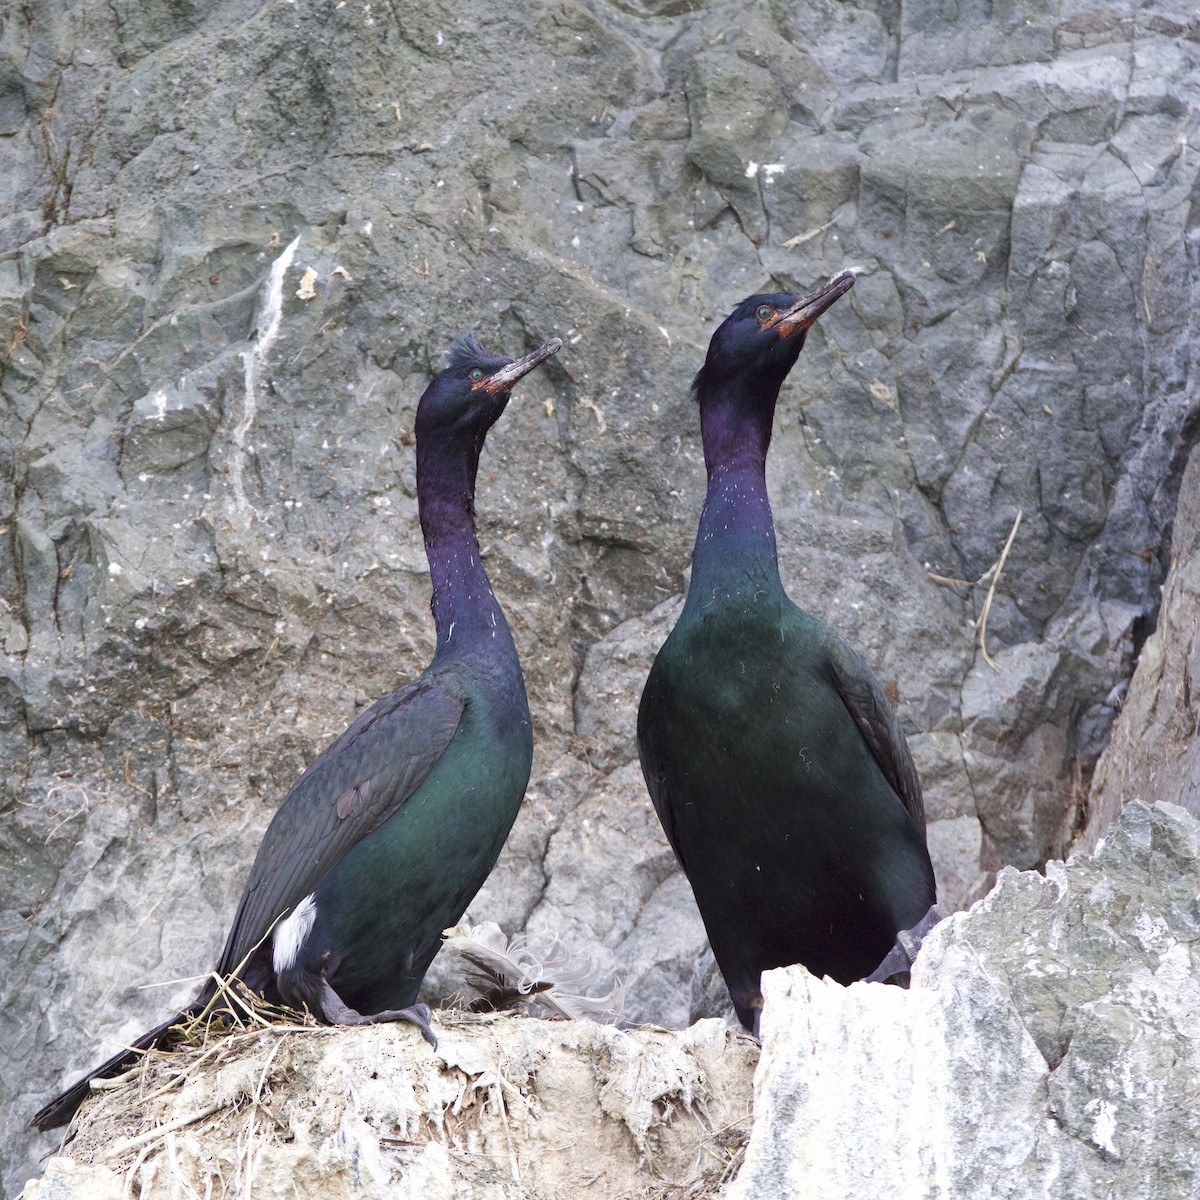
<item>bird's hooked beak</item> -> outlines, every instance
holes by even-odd
[[[781,338],[798,331],[807,331],[825,311],[854,286],[856,274],[851,268],[832,276],[827,283],[809,295],[803,296],[792,306],[779,315],[776,322]]]
[[[562,346],[561,339],[553,338],[533,352],[497,370],[474,385],[475,389],[483,389],[492,395],[510,391],[519,380],[557,352]]]

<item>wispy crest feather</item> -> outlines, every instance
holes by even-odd
[[[454,339],[447,353],[448,364],[451,368],[466,365],[472,365],[481,360],[492,360],[497,357],[491,353],[482,345],[474,334],[463,334]]]

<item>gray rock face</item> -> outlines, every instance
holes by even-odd
[[[1110,700],[1157,611],[1164,538],[1190,441],[1197,339],[1194,216],[1200,28],[1170,4],[1076,0],[1028,8],[802,3],[563,2],[360,5],[51,1],[0,14],[0,745],[1,1081],[10,1188],[30,1173],[23,1121],[58,1086],[192,993],[182,982],[213,964],[262,828],[296,773],[370,701],[420,669],[433,649],[410,441],[415,402],[451,337],[468,328],[512,355],[557,334],[565,350],[520,391],[486,448],[478,501],[486,560],[523,654],[539,746],[533,786],[499,869],[472,909],[472,919],[569,933],[627,979],[630,1018],[678,1024],[714,1009],[711,963],[688,891],[648,813],[630,733],[642,677],[680,594],[704,480],[690,381],[712,328],[738,298],[765,286],[805,287],[850,264],[864,268],[853,294],[823,318],[782,398],[769,472],[788,588],[858,645],[896,696],[927,788],[935,866],[952,905],[979,895],[1002,863],[1033,867],[1068,845],[1115,710]],[[1024,514],[989,610],[987,666],[973,624],[1018,511]]]
[[[923,1200],[1053,1195],[1175,1197],[1195,1194],[1200,1174],[1200,1136],[1192,1098],[1200,1062],[1194,1033],[1200,1002],[1200,826],[1182,808],[1131,803],[1097,855],[1047,865],[1046,876],[1005,870],[987,899],[940,926],[926,942],[907,993],[860,983],[844,989],[793,967],[764,975],[763,1053],[755,1078],[755,1119],[744,1165],[725,1198],[808,1195],[819,1178],[821,1196],[847,1198],[880,1193]]]
[[[1087,822],[1078,839],[1082,848],[1093,848],[1127,801],[1139,799],[1149,803],[1166,801],[1178,804],[1200,817],[1200,740],[1195,737],[1200,716],[1200,666],[1196,652],[1197,631],[1200,627],[1200,456],[1193,451],[1183,478],[1171,542],[1171,568],[1165,585],[1162,614],[1156,629],[1144,645],[1109,746],[1101,759],[1089,798]]]

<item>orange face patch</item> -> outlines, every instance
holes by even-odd
[[[786,338],[805,326],[800,323],[785,322],[781,319],[782,315],[776,310],[769,319],[755,316],[762,330],[775,330],[780,338]]]

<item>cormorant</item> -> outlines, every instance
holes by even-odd
[[[897,718],[866,663],[834,631],[790,601],[779,578],[774,525],[765,482],[765,465],[779,390],[816,319],[853,286],[855,274],[847,270],[810,295],[759,293],[742,301],[716,331],[695,381],[708,481],[684,609],[650,670],[637,715],[641,766],[659,818],[693,891],[740,1022],[755,1034],[762,1003],[759,975],[768,968],[797,963],[845,984],[872,975],[903,932],[918,924],[935,903],[935,882],[925,842],[925,819],[918,777]],[[889,957],[888,975],[910,963]]]
[[[418,506],[431,577],[437,651],[420,677],[376,702],[312,762],[287,794],[263,837],[216,971],[224,978],[236,973],[249,988],[271,1002],[305,1006],[330,1025],[408,1020],[435,1046],[428,1007],[415,1003],[419,985],[440,944],[441,931],[457,921],[494,866],[523,798],[532,765],[532,736],[525,689],[514,642],[482,564],[475,532],[474,495],[478,462],[487,432],[504,410],[516,382],[562,347],[556,338],[517,362],[488,352],[473,336],[463,336],[450,347],[448,367],[434,378],[420,399],[415,423]],[[218,992],[213,982],[188,1007],[83,1078],[37,1113],[31,1124],[43,1130],[67,1123],[87,1095],[91,1078],[113,1076],[164,1038],[173,1025],[204,1010]]]

